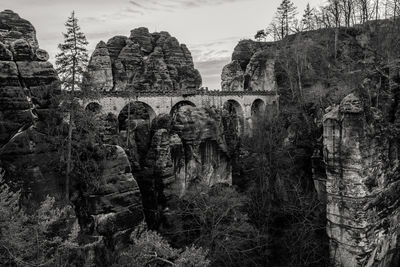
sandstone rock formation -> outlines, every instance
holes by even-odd
[[[123,247],[130,233],[143,219],[143,211],[140,192],[137,184],[132,174],[130,164],[124,151],[121,147],[115,146],[107,146],[107,156],[100,163],[101,174],[96,182],[99,186],[90,192],[79,192],[79,187],[76,188],[76,193],[72,200],[75,204],[77,208],[77,213],[81,226],[85,233],[94,236],[104,236],[113,244],[112,247]]]
[[[222,118],[218,111],[211,109],[207,110],[202,108],[198,108],[187,106],[178,111],[172,121],[171,128],[171,135],[165,139],[165,143],[169,143],[171,156],[167,157],[175,163],[168,165],[175,168],[170,168],[174,175],[174,180],[169,182],[169,186],[174,188],[173,193],[178,196],[182,196],[189,187],[197,182],[201,181],[210,186],[220,183],[231,184],[231,174],[230,157],[224,137],[224,130],[222,124]],[[158,139],[152,139],[157,143]],[[163,158],[162,153],[159,155]],[[185,155],[184,159],[181,155]]]
[[[11,10],[5,10],[0,13],[0,42],[4,43],[7,45],[9,45],[16,40],[21,39],[26,40],[33,49],[37,49],[39,45],[36,37],[36,33],[35,29],[32,24],[28,21],[19,17],[19,15],[15,13]]]
[[[221,81],[222,90],[227,91],[244,91],[244,72],[241,67],[240,63],[238,61],[234,60],[223,68],[221,76],[222,83]]]
[[[90,89],[96,89],[102,91],[114,91],[133,90],[137,91],[160,90],[195,90],[199,88],[201,84],[201,77],[198,71],[194,67],[193,60],[189,51],[185,45],[181,44],[167,32],[153,33],[149,33],[148,29],[143,27],[132,30],[130,37],[116,36],[108,40],[107,44],[100,42],[93,53],[88,68],[87,84]]]
[[[11,11],[7,10],[0,13],[0,63],[1,67],[0,74],[0,159],[7,173],[8,178],[15,188],[22,188],[23,195],[28,204],[33,199],[40,201],[47,195],[53,195],[60,191],[59,181],[55,178],[55,170],[47,165],[55,160],[54,154],[58,149],[52,145],[52,137],[48,135],[49,130],[48,126],[51,122],[51,118],[56,119],[55,109],[57,105],[53,98],[60,92],[58,76],[51,63],[47,62],[47,53],[43,50],[39,49],[35,34],[35,30],[31,24]]]
[[[229,91],[272,91],[276,90],[275,71],[275,64],[276,58],[274,44],[256,42],[249,40],[242,40],[235,48],[232,57],[232,62],[225,66],[223,69],[221,77],[222,83],[221,81],[222,90]]]
[[[171,198],[183,196],[190,187],[200,183],[204,183],[210,186],[220,183],[232,184],[231,152],[228,148],[226,130],[223,123],[224,119],[222,112],[212,109],[197,108],[185,105],[176,110],[174,114],[162,114],[156,117],[150,124],[149,117],[140,111],[140,106],[132,107],[130,123],[120,121],[119,143],[127,153],[135,176],[141,189],[147,222],[151,224],[159,223],[163,208],[168,207],[168,202]]]
[[[47,52],[39,48],[36,39],[35,30],[31,24],[11,11],[7,10],[0,13],[0,165],[6,172],[5,180],[13,190],[21,190],[21,205],[28,210],[35,209],[47,195],[52,196],[62,205],[65,193],[65,176],[61,162],[60,143],[64,129],[57,99],[60,89],[60,84],[56,71],[48,60]],[[75,179],[71,193],[71,199],[75,206],[75,211],[81,230],[81,246],[74,251],[68,266],[109,266],[113,250],[126,246],[130,231],[143,220],[143,211],[140,192],[132,173],[128,158],[122,148],[110,145],[107,156],[101,160],[93,158],[100,167],[96,191],[80,185]],[[98,66],[89,70],[97,82],[108,83],[112,87],[111,63],[106,44],[100,43],[92,59],[92,63]],[[105,77],[104,81],[99,79]]]
[[[256,84],[256,88],[264,84],[276,84],[280,99],[280,109],[285,115],[285,126],[288,133],[287,142],[296,149],[309,142],[309,152],[303,154],[302,161],[312,163],[303,167],[311,173],[320,200],[327,205],[328,230],[332,263],[336,266],[399,266],[398,253],[394,247],[398,246],[399,220],[399,207],[394,197],[399,194],[398,181],[398,130],[398,95],[399,68],[398,63],[399,50],[394,48],[392,44],[398,41],[398,36],[389,33],[394,26],[393,21],[382,21],[339,30],[336,49],[333,45],[335,35],[333,29],[324,29],[291,35],[276,43],[253,42],[247,40],[239,42],[232,56],[232,62],[223,69],[222,82],[224,90],[251,90],[250,84]],[[295,127],[299,120],[298,114],[302,114],[306,119],[301,127],[312,133],[299,136]],[[267,71],[261,75],[257,70],[267,65],[271,72]],[[299,137],[303,140],[296,144],[291,135]],[[302,105],[300,109],[292,108],[298,104]],[[274,71],[274,78],[269,76]]]
[[[0,74],[0,146],[5,144],[22,127],[31,125],[37,117],[43,120],[54,106],[52,102],[53,97],[60,89],[57,75],[51,63],[47,62],[48,56],[44,50],[38,49],[38,44],[36,38],[35,30],[31,24],[10,10],[0,12],[0,63],[1,67]]]
[[[391,158],[384,155],[390,155],[390,138],[382,131],[383,114],[377,109],[371,108],[372,117],[368,116],[362,100],[353,94],[350,94],[337,106],[324,116],[324,156],[327,167],[327,203],[328,233],[331,240],[330,249],[333,262],[338,266],[393,266],[398,255],[395,248],[398,243],[400,212],[396,197],[400,182],[394,173],[396,166],[390,162]]]
[[[88,72],[87,76],[88,78],[87,82],[92,88],[101,90],[102,91],[107,91],[111,90],[113,86],[113,82],[112,67],[111,60],[109,52],[105,43],[101,41],[97,45],[93,53],[89,62],[88,68]]]

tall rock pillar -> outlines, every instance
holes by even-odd
[[[389,154],[390,143],[383,126],[383,117],[379,111],[372,108],[366,110],[361,100],[352,93],[342,100],[340,105],[332,108],[324,117],[324,159],[326,164],[327,180],[326,186],[327,196],[327,230],[330,240],[330,255],[333,266],[344,266],[348,267],[363,266],[398,266],[398,251],[397,247],[400,224],[398,196],[400,184],[395,171],[396,166],[392,165]]]

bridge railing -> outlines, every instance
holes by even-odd
[[[195,90],[162,90],[140,91],[117,91],[85,92],[79,91],[75,93],[75,96],[79,98],[92,98],[108,96],[109,97],[129,97],[133,98],[138,97],[157,97],[161,96],[178,97],[186,97],[203,95],[208,96],[243,96],[247,95],[266,96],[276,96],[278,92],[274,91],[224,91],[216,90],[200,89]]]

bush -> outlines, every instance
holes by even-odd
[[[268,253],[268,246],[269,242],[267,237],[260,234],[254,226],[250,224],[245,209],[246,198],[234,189],[230,187],[222,185],[217,185],[211,188],[206,185],[201,184],[189,189],[185,196],[171,204],[171,213],[168,217],[173,218],[168,228],[164,232],[174,246],[181,247],[193,244],[208,249],[208,256],[211,261],[211,266],[255,266],[265,264]]]
[[[120,254],[117,262],[114,267],[162,267],[166,266],[189,267],[205,267],[209,266],[209,262],[206,258],[207,251],[203,250],[204,249],[192,246],[182,251],[171,247],[169,243],[155,231],[147,230],[144,223],[137,227],[131,235],[131,240],[133,244],[125,251]]]
[[[8,186],[3,181],[1,171],[0,174],[0,266],[56,266],[59,249],[62,245],[69,231],[61,231],[66,227],[60,227],[68,224],[72,216],[72,208],[68,206],[61,208],[56,207],[54,198],[47,197],[38,210],[32,214],[27,214],[19,206],[20,192],[12,192]]]

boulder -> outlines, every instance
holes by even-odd
[[[48,52],[42,49],[38,48],[35,52],[35,59],[38,61],[47,61],[49,60],[49,56]]]
[[[18,39],[11,44],[11,50],[13,54],[14,60],[19,61],[31,61],[33,58],[33,51],[30,45],[26,40],[22,39]]]

